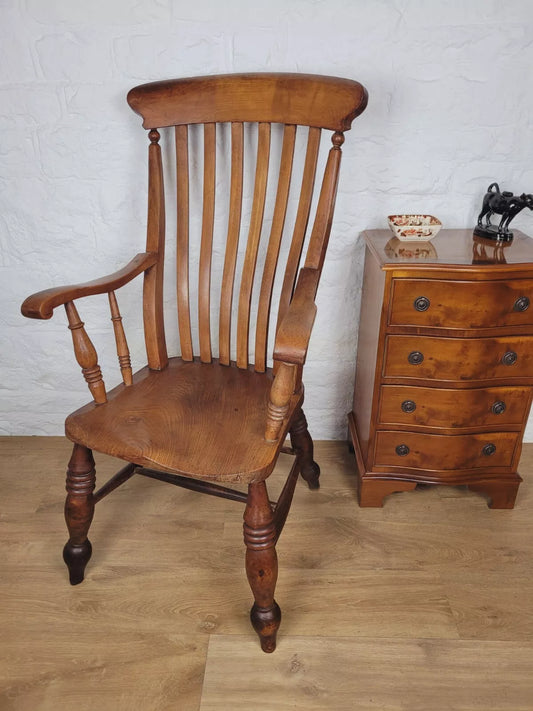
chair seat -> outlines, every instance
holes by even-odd
[[[273,376],[271,371],[259,373],[217,363],[186,362],[179,358],[172,358],[164,371],[151,371],[145,368],[136,373],[131,386],[120,385],[109,393],[107,404],[90,403],[67,417],[65,428],[68,439],[92,449],[149,468],[175,473],[202,480],[247,483],[263,480],[271,473],[294,411],[304,398],[302,394],[293,396],[280,438],[275,442],[267,442],[264,438],[268,398]]]

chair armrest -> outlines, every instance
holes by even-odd
[[[314,301],[319,280],[320,272],[313,268],[301,268],[296,288],[288,309],[281,323],[276,336],[274,351],[274,359],[288,363],[303,365],[305,361],[310,337],[317,309]]]
[[[79,284],[51,288],[31,295],[22,303],[21,312],[25,317],[38,319],[49,319],[53,314],[53,309],[58,306],[82,297],[114,291],[124,285],[156,263],[158,257],[155,252],[138,253],[124,268],[102,278]]]

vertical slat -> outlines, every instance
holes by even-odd
[[[212,359],[210,324],[210,297],[212,248],[214,224],[215,201],[216,165],[216,127],[214,123],[204,124],[204,170],[202,230],[199,267],[199,293],[198,297],[200,360],[205,363],[210,363]]]
[[[235,122],[231,124],[231,174],[230,203],[226,249],[221,292],[219,330],[219,359],[221,364],[230,365],[231,333],[231,315],[236,262],[241,219],[243,183],[243,124]]]
[[[112,290],[108,295],[116,345],[119,364],[124,384],[128,386],[132,385],[132,372],[130,354],[122,322],[122,319],[115,294]]]
[[[290,186],[296,133],[296,125],[285,125],[277,192],[272,225],[262,279],[259,301],[256,331],[255,356],[255,371],[264,372],[266,368],[266,353],[268,337],[268,325],[273,284],[285,219]]]
[[[160,147],[158,143],[161,134],[153,128],[149,133],[150,144],[149,149],[149,173],[147,235],[146,251],[158,253],[158,262],[145,272],[143,294],[143,314],[146,350],[149,368],[153,370],[163,370],[168,363],[163,314],[163,279],[165,240],[165,214],[163,173]]]
[[[335,132],[332,137],[333,147],[330,149],[326,166],[316,214],[305,263],[305,267],[315,268],[321,271],[323,264],[330,234],[337,189],[341,156],[341,147],[344,141],[343,133]]]
[[[193,356],[189,302],[189,178],[188,155],[188,126],[180,125],[175,128],[176,146],[177,202],[177,301],[179,332],[182,359],[186,361],[193,361]]]
[[[250,310],[252,291],[264,213],[266,195],[270,149],[270,123],[260,123],[258,129],[258,135],[257,156],[252,210],[247,245],[242,274],[239,301],[237,333],[237,365],[241,368],[247,368],[248,364]]]
[[[300,196],[295,224],[283,282],[279,305],[276,331],[279,326],[289,306],[293,293],[309,218],[315,180],[321,132],[320,128],[309,127],[307,147],[301,186]]]

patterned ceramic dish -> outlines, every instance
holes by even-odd
[[[430,215],[388,215],[389,227],[397,238],[402,241],[428,241],[435,237],[443,225],[438,219]]]

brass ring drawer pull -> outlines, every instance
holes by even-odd
[[[495,402],[494,402],[491,408],[492,413],[496,415],[500,415],[501,414],[506,410],[506,406],[504,402],[502,401],[497,401]]]
[[[430,305],[430,301],[426,296],[417,297],[413,303],[415,310],[422,312],[427,311]],[[515,306],[516,308],[516,303]],[[523,310],[525,309],[520,309]]]
[[[418,365],[422,363],[424,359],[424,356],[422,352],[418,351],[412,351],[408,356],[408,362],[413,365]]]
[[[502,357],[501,362],[505,365],[509,366],[514,364],[517,360],[517,356],[516,352],[512,351],[507,351]]]
[[[405,456],[409,454],[410,450],[408,446],[404,444],[401,444],[397,446],[395,450],[397,455],[400,456]]]
[[[521,312],[525,311],[529,308],[530,304],[530,299],[526,296],[520,296],[515,302],[513,308],[514,311]]]
[[[492,443],[489,443],[484,446],[482,450],[482,454],[485,456],[490,456],[494,454],[496,450],[496,446]]]
[[[406,400],[402,402],[401,407],[402,411],[406,413],[411,413],[415,411],[416,409],[416,404],[414,401],[410,400]]]

